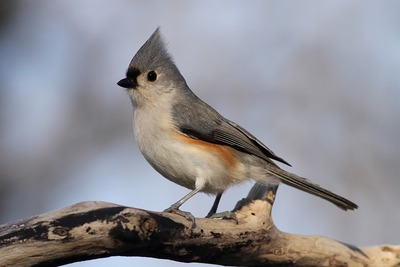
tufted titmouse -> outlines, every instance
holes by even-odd
[[[331,202],[343,210],[352,210],[358,208],[356,204],[313,183],[308,180],[283,170],[276,165],[271,159],[281,162],[290,166],[286,161],[276,155],[272,151],[246,130],[235,123],[226,119],[192,92],[170,56],[162,39],[159,27],[151,36],[132,59],[126,73],[126,78],[119,81],[118,85],[127,89],[134,108],[134,125],[135,137],[143,155],[153,168],[166,178],[173,182],[192,190],[192,191],[165,211],[179,214],[194,222],[194,218],[190,213],[179,210],[181,205],[198,192],[217,194],[216,205],[224,190],[231,186],[252,179],[261,184],[277,184],[281,182],[322,198]],[[208,217],[215,212],[216,206],[212,209]]]

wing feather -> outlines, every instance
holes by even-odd
[[[174,113],[173,111],[174,120],[178,129],[189,137],[213,143],[221,144],[230,146],[240,151],[255,155],[269,162],[273,159],[280,162],[292,166],[287,162],[278,156],[260,141],[246,130],[237,124],[228,120],[223,117],[216,111],[205,103],[194,101],[195,106],[189,106],[179,103],[174,106]]]

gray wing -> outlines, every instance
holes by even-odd
[[[196,97],[190,106],[180,103],[173,106],[173,115],[177,128],[183,133],[192,138],[203,140],[212,143],[220,144],[229,146],[243,152],[255,155],[269,162],[273,159],[288,165],[292,166],[283,159],[279,157],[271,150],[255,137],[237,124],[226,119],[211,107]]]
[[[249,150],[249,152],[254,149],[256,149],[261,152],[262,152],[262,154],[272,159],[276,160],[289,166],[291,166],[290,164],[280,157],[279,157],[270,149],[250,133],[246,130],[237,124],[231,121],[227,120],[226,120],[228,124],[236,130],[240,131],[242,135],[246,136],[251,142],[250,146],[244,146],[244,148]],[[252,153],[256,155],[258,154]]]

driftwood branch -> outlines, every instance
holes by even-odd
[[[0,226],[0,266],[56,266],[84,260],[113,256],[142,256],[168,259],[184,262],[201,262],[221,265],[242,266],[377,266],[400,266],[400,246],[391,246],[387,245],[359,248],[320,236],[303,236],[281,232],[275,226],[271,217],[271,211],[277,187],[268,188],[256,185],[245,200],[240,201],[235,209],[239,224],[231,220],[219,220],[196,218],[197,227],[191,230],[191,223],[182,217],[174,214],[147,211],[103,202],[83,202],[55,211]]]

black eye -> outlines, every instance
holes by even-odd
[[[157,75],[154,71],[150,71],[147,75],[148,81],[153,82],[157,79]]]

